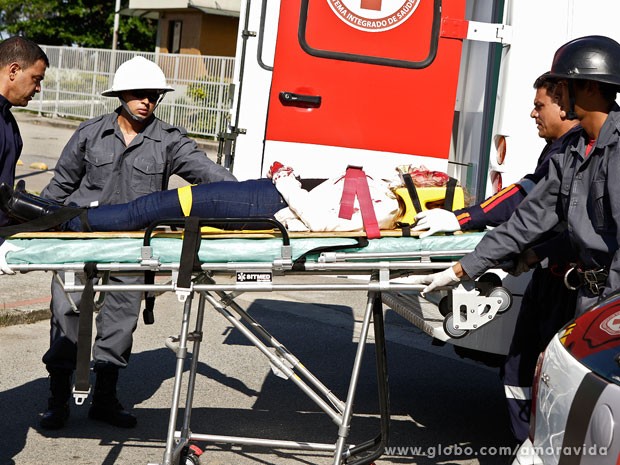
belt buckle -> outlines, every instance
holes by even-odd
[[[583,272],[585,284],[586,282],[589,289],[593,294],[600,295],[601,291],[601,285],[607,280],[608,273],[606,273],[604,268],[601,268],[597,270],[588,270]],[[599,284],[599,276],[603,282]]]
[[[585,283],[590,291],[592,293],[596,295],[600,295],[600,289],[597,278],[597,271],[593,270],[587,270],[583,272],[583,276]]]

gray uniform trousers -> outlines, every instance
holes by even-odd
[[[131,353],[133,339],[132,334],[137,325],[143,292],[110,292],[105,294],[104,304],[96,316],[96,322],[97,334],[93,349],[93,359],[95,363],[108,363],[118,367],[126,367]],[[61,286],[56,280],[52,280],[52,299],[51,306],[53,310],[51,319],[50,340],[50,347],[43,357],[43,361],[49,371],[58,370],[74,370],[76,362],[79,315],[72,307]],[[137,284],[143,283],[143,277],[130,276],[110,277],[110,283]],[[70,293],[75,305],[79,306],[81,293]],[[64,273],[60,272],[60,276],[64,281]]]

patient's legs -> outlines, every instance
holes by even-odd
[[[178,197],[177,190],[167,190],[145,195],[131,202],[123,204],[105,205],[88,209],[87,213],[88,225],[92,231],[123,231],[143,229],[156,220],[164,218],[178,218],[183,216]],[[84,227],[80,218],[74,218],[63,225],[63,230],[82,231]]]
[[[191,216],[214,219],[233,218],[270,217],[287,205],[269,178],[239,182],[220,182],[191,186],[191,195],[183,195],[183,209],[181,205],[180,189],[155,192],[124,204],[108,205],[88,209],[72,208],[77,216],[59,226],[62,230],[79,231],[115,231],[138,230],[145,228],[155,221],[186,216],[184,210]],[[48,201],[22,191],[15,191],[9,186],[2,185],[0,189],[0,209],[6,212],[10,217],[18,222],[26,222],[42,216],[48,216],[67,208],[57,204],[49,205]],[[254,229],[271,228],[271,224],[228,222],[228,224],[217,224],[216,226],[232,229]],[[27,215],[17,215],[16,207]],[[85,215],[87,224],[83,223]]]
[[[277,211],[287,206],[269,179],[261,179],[238,182],[222,182],[198,185],[191,188],[191,203],[190,215],[205,218],[272,217]],[[115,231],[143,229],[155,221],[172,218],[180,218],[184,216],[179,198],[178,189],[146,195],[126,204],[106,205],[89,209],[87,215],[90,229],[94,231]],[[77,218],[68,222],[63,229],[82,231],[82,221]],[[254,229],[266,226],[262,225],[252,225]]]

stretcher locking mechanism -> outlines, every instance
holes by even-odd
[[[157,257],[153,257],[153,249],[150,245],[148,246],[142,246],[141,249],[140,264],[145,267],[157,269],[161,265],[160,261]]]

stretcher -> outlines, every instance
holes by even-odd
[[[331,454],[334,464],[368,464],[380,457],[388,441],[389,427],[389,406],[382,295],[402,291],[420,291],[424,286],[396,281],[404,275],[436,272],[444,269],[475,247],[483,234],[476,233],[424,238],[403,237],[400,231],[383,232],[382,238],[368,241],[362,233],[288,233],[281,224],[269,219],[233,219],[237,221],[257,221],[273,223],[275,230],[262,232],[223,232],[201,233],[201,228],[215,221],[190,217],[165,221],[151,226],[143,233],[34,233],[14,235],[9,241],[22,249],[7,256],[14,271],[23,272],[38,270],[65,271],[64,288],[66,292],[82,292],[92,298],[95,292],[143,291],[149,293],[174,292],[183,308],[178,336],[167,340],[166,345],[174,351],[177,359],[166,442],[162,465],[197,463],[192,446],[195,441],[299,450],[318,451]],[[204,313],[207,305],[220,314],[266,357],[269,364],[313,401],[335,423],[334,442],[316,443],[300,439],[284,440],[199,433],[191,421],[195,383],[202,340]],[[244,292],[305,291],[366,292],[367,296],[361,329],[345,398],[339,398],[312,373],[282,344],[234,300]],[[356,391],[371,324],[374,330],[380,423],[376,436],[358,444],[348,443]],[[509,295],[497,285],[489,292],[474,288],[450,293],[458,298],[443,305],[462,329],[473,330],[483,320],[509,308]],[[129,274],[145,273],[144,284],[111,284],[104,279],[111,274]],[[87,269],[104,280],[90,288],[77,278]],[[369,279],[355,279],[326,283],[325,275],[364,277]],[[187,376],[185,402],[181,405],[183,376]],[[153,275],[170,277],[166,283],[154,283]],[[76,399],[83,401],[88,392],[74,392]],[[468,328],[467,313],[475,316]],[[186,374],[185,363],[189,357],[191,362]],[[189,326],[194,310],[194,328]],[[171,230],[183,227],[183,234]],[[289,279],[301,275],[304,281]],[[193,303],[197,296],[198,302],[195,311]]]

